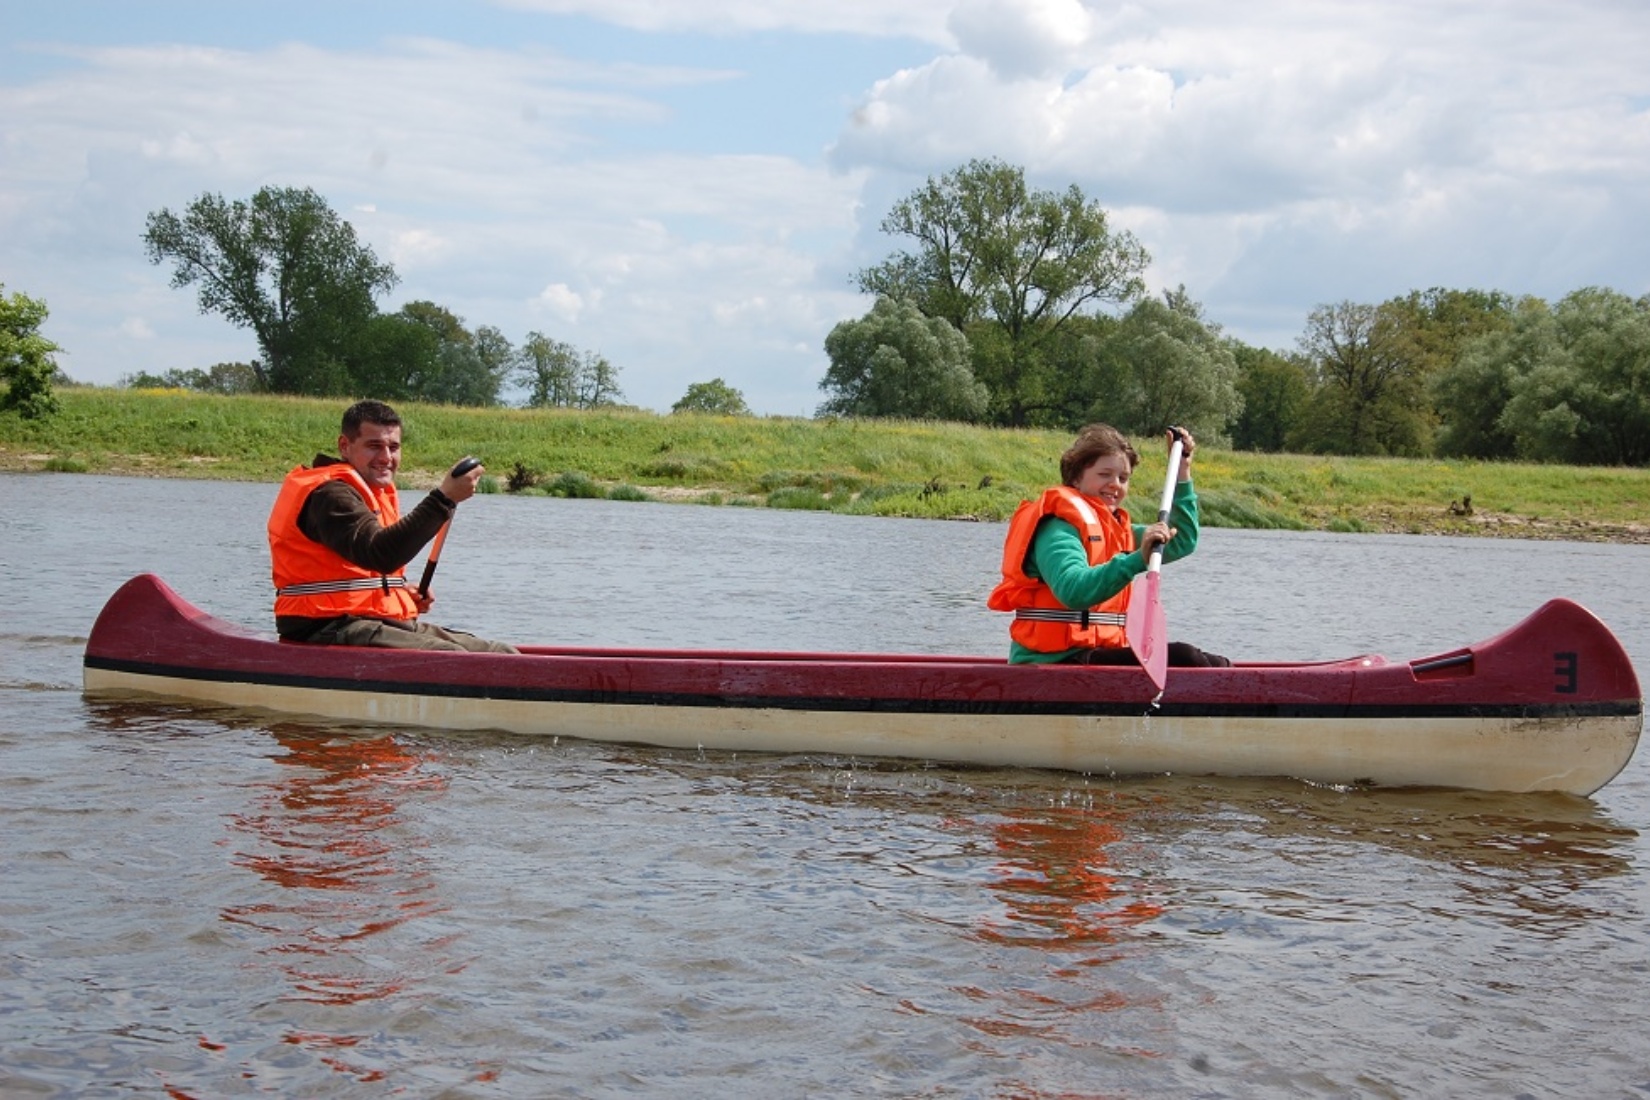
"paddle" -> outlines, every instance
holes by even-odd
[[[429,586],[437,567],[442,549],[452,522],[450,518],[440,529],[433,543],[417,589],[420,598],[427,598]],[[451,472],[452,476],[461,476],[480,465],[480,459],[470,456],[462,459],[454,466]]]
[[[1125,631],[1131,647],[1160,694],[1166,683],[1168,641],[1165,616],[1160,599],[1160,584],[1163,543],[1156,543],[1149,557],[1147,571],[1136,583],[1126,615]],[[1171,428],[1174,438],[1169,451],[1168,469],[1161,496],[1157,522],[1167,523],[1183,449],[1183,442],[1179,429]]]

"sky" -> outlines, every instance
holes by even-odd
[[[721,378],[760,415],[811,416],[821,402],[829,330],[870,310],[853,276],[909,245],[879,229],[894,202],[977,157],[1017,165],[1037,190],[1079,189],[1148,250],[1153,293],[1182,286],[1228,336],[1289,351],[1319,304],[1377,301],[1438,286],[1557,298],[1588,285],[1650,294],[1650,8],[1640,0],[1333,0],[538,0],[0,0],[0,285],[46,301],[60,367],[81,383],[256,358],[253,334],[199,308],[194,290],[170,287],[171,266],[149,263],[141,241],[147,215],[211,194],[243,201],[265,186],[313,188],[401,278],[379,308],[429,299],[520,344],[533,331],[609,359],[628,403],[665,413],[695,383]]]

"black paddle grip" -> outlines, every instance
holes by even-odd
[[[459,461],[451,470],[451,476],[462,476],[482,463],[479,459],[473,456],[467,456]]]

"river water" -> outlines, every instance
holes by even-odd
[[[85,701],[80,692],[81,648],[102,601],[131,574],[151,570],[219,617],[265,626],[269,594],[262,526],[274,486],[41,474],[0,476],[0,1096],[896,1097],[1645,1097],[1650,1084],[1650,764],[1643,753],[1594,798],[1325,789],[1299,783],[957,769],[902,762],[679,752],[504,736],[303,725],[248,713]],[[868,519],[762,510],[490,496],[461,507],[437,576],[435,620],[511,641],[1000,654],[1005,622],[982,607],[996,571],[1002,525]],[[1650,547],[1210,530],[1197,554],[1164,573],[1170,634],[1239,658],[1419,657],[1499,633],[1551,595],[1579,599],[1611,624],[1650,683]]]

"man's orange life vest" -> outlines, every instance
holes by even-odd
[[[329,548],[305,536],[297,524],[306,499],[314,489],[330,480],[345,480],[363,499],[385,527],[399,520],[399,498],[394,486],[375,490],[348,463],[340,462],[313,467],[297,467],[286,476],[267,524],[276,594],[274,610],[277,617],[329,618],[346,615],[402,620],[416,618],[417,608],[401,568],[386,575],[357,566]]]
[[[1047,489],[1037,501],[1023,501],[1009,522],[1002,563],[1003,579],[987,598],[990,609],[1016,613],[1010,629],[1012,639],[1031,651],[1055,653],[1076,648],[1118,648],[1128,645],[1124,627],[1130,592],[1129,586],[1092,608],[1070,609],[1060,602],[1044,580],[1027,575],[1024,564],[1040,521],[1051,515],[1072,525],[1083,540],[1091,567],[1135,549],[1134,535],[1128,512],[1101,507],[1067,485]]]

